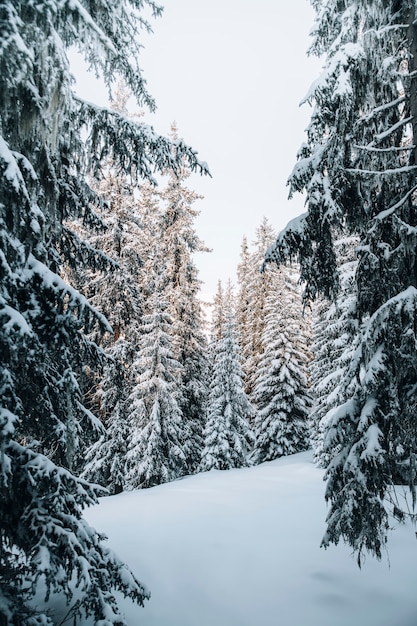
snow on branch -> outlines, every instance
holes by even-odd
[[[93,307],[89,303],[85,296],[83,295],[67,283],[60,277],[32,255],[31,253],[28,258],[26,269],[24,270],[25,278],[28,280],[35,276],[40,280],[44,288],[51,289],[59,294],[61,299],[67,295],[80,310],[80,317],[85,310],[91,312],[107,332],[112,333],[112,329],[105,317]]]
[[[156,185],[157,183],[153,175],[155,171],[162,172],[166,170],[178,171],[185,158],[191,171],[198,171],[202,174],[210,175],[207,164],[198,160],[196,151],[189,147],[182,141],[173,141],[157,134],[151,126],[138,123],[109,108],[101,107],[76,97],[75,100],[79,106],[80,123],[88,128],[89,134],[86,144],[90,159],[89,166],[96,176],[100,173],[102,161],[111,155],[121,171],[150,181]]]
[[[74,596],[74,586],[78,600],[72,608],[75,617],[83,621],[86,615],[94,615],[96,624],[120,625],[125,624],[111,590],[119,590],[141,606],[150,594],[126,566],[102,541],[106,538],[95,531],[82,517],[82,508],[96,503],[105,490],[99,486],[75,477],[67,470],[57,466],[45,456],[22,446],[12,440],[6,448],[13,466],[19,463],[23,469],[19,485],[21,492],[25,496],[20,505],[20,514],[16,518],[16,536],[25,540],[29,534],[32,547],[30,559],[34,571],[29,582],[33,587],[43,577],[47,602],[51,593],[63,593],[68,603]]]
[[[407,289],[397,294],[385,302],[372,316],[368,321],[366,331],[364,335],[365,341],[369,341],[373,335],[381,329],[388,329],[388,324],[391,319],[399,319],[405,311],[413,315],[417,310],[417,289],[413,286],[409,286]]]
[[[403,205],[409,198],[413,193],[417,191],[417,185],[413,186],[396,204],[386,210],[382,211],[374,217],[374,221],[381,221],[387,218]]]
[[[265,256],[265,263],[274,262],[278,264],[278,265],[291,256],[298,247],[299,243],[303,237],[306,224],[305,221],[307,217],[308,213],[306,212],[289,221],[285,228],[280,232],[276,241],[267,250]]]
[[[397,152],[401,152],[409,150],[409,151],[414,150],[417,146],[415,145],[395,146],[391,146],[382,148],[374,146],[370,144],[366,146],[357,144],[352,147],[358,150],[368,151],[369,152],[382,153]]]
[[[16,152],[10,150],[8,144],[0,134],[0,163],[3,162],[6,166],[3,172],[3,175],[12,186],[17,193],[21,193],[28,200],[29,196],[19,162],[21,162],[23,167],[29,172],[33,179],[36,179],[36,175],[28,160],[22,155]]]
[[[66,248],[68,260],[70,265],[80,259],[82,263],[93,269],[98,267],[102,270],[106,270],[113,271],[119,268],[119,264],[112,258],[100,249],[89,244],[88,241],[81,239],[76,232],[63,225],[61,239],[60,243],[61,247]]]
[[[105,428],[100,420],[88,409],[78,400],[76,400],[77,406],[80,411],[87,420],[91,426],[92,426],[96,433],[101,434],[105,433]]]
[[[319,77],[313,82],[304,98],[300,101],[300,106],[307,102],[311,103],[318,93],[328,90],[329,86],[333,81],[336,76],[336,89],[335,93],[342,95],[350,92],[350,78],[348,70],[359,59],[364,55],[363,46],[359,43],[348,42],[339,48],[337,52],[331,56],[326,66]]]
[[[152,28],[148,19],[142,16],[142,11],[146,5],[150,8],[153,18],[161,16],[163,8],[151,0],[120,0],[115,3],[110,3],[107,9],[99,11],[95,10],[93,2],[90,12],[84,8],[83,4],[91,5],[78,0],[60,0],[60,13],[64,14],[64,20],[69,21],[70,25],[65,33],[65,43],[75,44],[87,63],[97,74],[101,74],[110,94],[115,75],[121,76],[129,87],[138,104],[144,104],[153,112],[156,108],[154,98],[147,92],[146,81],[142,76],[142,72],[138,60],[142,46],[141,42],[141,31],[152,32]],[[71,36],[67,42],[68,34],[71,29]]]
[[[407,29],[409,28],[409,24],[397,24],[393,25],[388,25],[377,29],[373,28],[371,28],[363,32],[363,37],[370,35],[375,35],[378,37],[380,37],[385,34],[391,31],[396,30],[403,29]]]
[[[394,133],[400,128],[405,125],[409,123],[413,120],[413,115],[408,117],[400,120],[395,124],[385,131],[376,135],[375,136],[374,141],[376,142],[380,142],[382,141]],[[373,142],[370,145],[372,146]]]
[[[357,168],[346,168],[345,172],[353,174],[362,174],[367,175],[382,176],[396,174],[400,174],[409,173],[417,169],[417,164],[412,166],[405,166],[401,167],[382,170],[372,170]]]
[[[380,442],[384,439],[382,431],[377,424],[371,424],[364,435],[364,441],[366,445],[360,456],[361,460],[366,460],[367,462],[382,463],[384,460],[385,451],[382,447]],[[375,400],[371,398],[367,402],[362,411],[362,414],[367,411],[372,412],[374,411]]]
[[[18,331],[18,333],[22,335],[33,336],[33,331],[22,314],[20,313],[14,308],[4,303],[3,306],[0,306],[0,318],[4,315],[8,317],[8,321],[2,323],[3,330],[7,333],[13,329]]]
[[[73,17],[74,23],[79,24],[81,23],[84,28],[87,27],[88,30],[95,34],[102,45],[110,52],[117,54],[117,51],[111,39],[104,33],[102,29],[98,27],[97,23],[90,14],[78,0],[61,0],[58,5],[64,14],[71,13]]]
[[[404,95],[403,95],[393,100],[373,109],[369,114],[365,116],[364,120],[368,121],[375,115],[379,114],[379,113],[390,109],[399,106],[403,101],[404,103],[406,99]]]

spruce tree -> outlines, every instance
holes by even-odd
[[[207,394],[205,340],[202,330],[201,304],[198,299],[199,282],[192,254],[205,249],[194,230],[193,223],[197,213],[192,205],[200,196],[185,187],[184,182],[190,173],[184,162],[178,171],[164,171],[168,181],[162,191],[157,191],[148,183],[142,184],[133,192],[120,175],[113,174],[110,167],[101,190],[109,200],[107,224],[118,226],[100,236],[103,248],[117,260],[118,268],[114,273],[116,282],[99,279],[87,281],[100,309],[107,309],[109,319],[129,345],[130,360],[122,359],[126,385],[124,390],[117,379],[110,379],[114,367],[107,367],[97,395],[101,398],[101,388],[114,385],[114,395],[120,397],[120,402],[114,404],[116,415],[102,415],[108,433],[94,444],[88,454],[89,462],[83,475],[95,480],[99,477],[109,489],[114,490],[114,482],[108,470],[112,459],[110,454],[120,439],[118,428],[126,433],[125,438],[135,442],[128,453],[130,471],[121,484],[130,487],[158,484],[157,472],[145,480],[137,475],[144,434],[149,430],[150,411],[141,412],[143,394],[138,385],[138,370],[145,377],[145,361],[152,370],[154,360],[145,358],[144,351],[150,320],[155,320],[155,298],[166,302],[166,331],[172,350],[172,357],[166,364],[168,370],[174,363],[174,369],[171,373],[176,382],[181,419],[181,433],[176,433],[187,460],[187,472],[195,471],[200,460]],[[160,474],[160,480],[164,482],[185,473],[182,467],[177,473]],[[121,293],[120,301],[130,303],[126,310],[117,302],[119,289]],[[174,125],[171,130],[172,142],[179,142]],[[115,360],[114,347],[110,344],[106,351]],[[162,457],[170,454],[166,446],[162,444]],[[141,325],[142,313],[146,316],[145,326]],[[108,408],[101,403],[98,412]],[[107,480],[102,472],[107,467]],[[168,424],[168,417],[164,415],[163,419]],[[119,311],[124,311],[122,318]]]
[[[334,243],[340,278],[340,291],[335,302],[330,302],[324,298],[319,298],[314,308],[313,342],[312,351],[314,356],[311,367],[312,392],[314,404],[311,416],[311,440],[315,461],[321,468],[327,468],[331,459],[329,452],[334,457],[341,449],[331,446],[328,452],[324,451],[327,434],[333,411],[342,399],[341,388],[352,358],[358,338],[357,324],[351,314],[355,301],[354,281],[357,264],[355,256],[356,238],[340,236]]]
[[[247,292],[246,297],[249,303],[247,321],[247,331],[246,336],[249,341],[245,345],[241,344],[243,360],[243,369],[245,373],[245,389],[250,399],[254,403],[254,392],[260,359],[263,351],[262,342],[262,337],[265,327],[265,301],[268,296],[276,269],[270,265],[262,272],[262,268],[266,251],[273,242],[275,237],[275,231],[265,216],[256,231],[256,237],[253,243],[255,248],[250,256],[247,280]],[[240,296],[245,297],[244,292],[240,291]]]
[[[213,346],[217,340],[221,339],[224,333],[226,316],[225,303],[225,294],[221,280],[218,280],[217,285],[217,290],[214,296],[210,332],[210,345]]]
[[[121,337],[125,339],[135,333],[135,327],[140,321],[142,309],[142,297],[141,282],[143,267],[144,230],[141,217],[141,199],[138,199],[138,192],[145,183],[140,184],[131,176],[130,172],[121,171],[119,165],[112,158],[108,157],[100,162],[100,180],[89,179],[90,184],[100,198],[100,206],[95,210],[102,226],[97,232],[85,227],[81,218],[71,224],[83,238],[83,242],[104,254],[112,260],[111,271],[103,273],[100,267],[77,266],[69,269],[69,279],[107,319],[112,327],[113,333],[104,337],[92,337],[105,349],[109,348]],[[127,109],[127,102],[131,94],[120,80],[113,93],[110,104],[111,111],[133,121],[140,116],[130,114]],[[146,203],[152,205],[151,194]],[[156,200],[150,208],[154,209]],[[156,188],[153,193],[157,196]]]
[[[194,259],[194,254],[209,251],[196,233],[194,222],[199,213],[194,207],[195,202],[203,197],[190,189],[185,184],[191,173],[185,164],[176,172],[167,172],[168,181],[161,193],[161,210],[160,239],[166,266],[164,279],[165,287],[164,291],[173,323],[172,335],[174,355],[181,366],[181,385],[182,389],[181,406],[184,428],[183,440],[189,474],[196,471],[201,458],[206,405],[208,392],[207,379],[207,344],[203,329],[203,319],[202,306],[198,296],[201,284]],[[178,132],[175,122],[171,128],[170,136],[173,142],[178,142]]]
[[[262,352],[259,359],[254,395],[256,411],[255,424],[255,444],[252,458],[255,463],[259,463],[305,450],[309,447],[309,425],[308,421],[311,405],[311,398],[309,394],[308,369],[307,324],[303,319],[299,292],[293,268],[283,267],[280,273],[276,273],[265,301],[265,325],[262,337]]]
[[[204,447],[199,471],[206,471],[212,469],[229,469],[235,467],[243,467],[249,464],[248,458],[253,442],[253,435],[248,423],[253,410],[244,391],[243,374],[241,367],[232,306],[232,292],[230,283],[224,299],[220,281],[216,299],[216,307],[213,317],[213,340],[211,348],[212,364],[212,375],[208,405],[207,421],[204,433]]]
[[[96,323],[111,332],[105,318],[62,278],[64,264],[98,263],[109,268],[112,262],[86,245],[69,224],[74,218],[82,217],[85,223],[101,224],[93,209],[100,201],[86,181],[86,174],[99,175],[103,159],[111,156],[122,170],[129,170],[133,175],[153,179],[154,171],[174,167],[188,157],[190,169],[201,169],[194,152],[180,141],[174,145],[147,126],[131,122],[122,115],[76,98],[71,90],[71,76],[65,50],[74,43],[92,68],[102,75],[110,88],[113,75],[120,73],[139,102],[153,108],[153,100],[147,93],[137,64],[140,54],[139,29],[149,27],[139,10],[147,5],[155,15],[161,11],[151,0],[140,2],[121,0],[116,7],[106,2],[62,3],[55,0],[34,3],[6,0],[0,7],[0,280],[0,328],[2,348],[0,358],[0,513],[1,543],[0,566],[0,609],[2,622],[24,624],[51,623],[50,617],[30,605],[41,577],[46,586],[47,598],[58,592],[69,605],[69,613],[75,621],[91,614],[96,623],[125,624],[111,590],[118,590],[142,605],[149,593],[102,542],[102,538],[82,520],[82,509],[95,501],[99,491],[70,472],[84,423],[92,417],[81,401],[82,378],[88,358],[92,367],[99,357],[96,347],[86,339]]]
[[[148,182],[134,187],[136,195],[120,175],[116,175],[109,167],[104,183],[100,185],[100,191],[107,201],[106,208],[101,214],[107,228],[104,232],[89,238],[90,243],[97,245],[115,260],[116,266],[111,273],[105,275],[99,271],[84,270],[79,282],[98,310],[105,314],[112,326],[114,332],[99,336],[95,333],[91,338],[103,348],[106,361],[100,376],[95,375],[86,382],[85,396],[91,408],[101,421],[104,429],[86,451],[82,477],[104,486],[112,493],[123,491],[126,483],[127,443],[134,434],[131,430],[134,419],[130,419],[128,398],[135,386],[136,372],[133,363],[141,346],[142,319],[152,288],[154,271],[148,257],[150,251],[160,237],[156,230],[155,221],[160,211],[158,191]]]
[[[237,273],[238,291],[236,303],[236,323],[238,335],[238,341],[242,354],[248,354],[251,344],[250,324],[252,300],[251,293],[251,256],[246,236],[244,236],[242,241],[240,259],[237,269]],[[248,359],[243,359],[242,366],[246,380],[250,372],[245,369],[248,363]]]
[[[131,365],[134,355],[131,342],[120,337],[106,352],[106,363],[95,394],[94,403],[97,407],[97,413],[100,417],[102,427],[98,437],[87,449],[81,477],[103,486],[112,494],[120,493],[124,489],[127,471],[126,466],[127,446],[130,436],[128,413],[128,398],[131,388]]]
[[[413,2],[360,3],[350,0],[342,4],[333,0],[315,2],[317,15],[312,52],[326,56],[324,71],[307,96],[315,104],[306,144],[302,147],[290,180],[292,192],[306,190],[309,211],[281,234],[268,258],[279,261],[297,252],[300,256],[302,277],[306,284],[305,297],[314,297],[319,293],[336,298],[339,286],[334,239],[343,228],[359,237],[357,270],[355,279],[356,299],[350,313],[357,330],[357,347],[341,384],[341,401],[333,413],[327,436],[328,453],[332,458],[335,447],[340,450],[328,467],[326,498],[331,502],[324,545],[344,539],[355,549],[359,562],[365,549],[379,557],[387,539],[390,512],[402,516],[397,504],[389,505],[394,483],[399,480],[409,485],[413,505],[415,501],[415,454],[417,434],[415,426],[417,363],[416,349],[417,273],[416,147],[417,101],[416,8]]]
[[[156,286],[148,304],[149,313],[144,316],[141,346],[132,365],[136,373],[136,383],[128,399],[131,439],[127,456],[128,475],[125,482],[130,489],[151,487],[180,477],[186,473],[187,463],[184,447],[184,438],[183,415],[181,409],[181,391],[180,382],[181,366],[174,356],[172,337],[173,324],[162,286],[165,268],[160,257],[154,266],[158,267],[155,278]]]

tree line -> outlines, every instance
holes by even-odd
[[[250,252],[244,239],[238,281],[239,292],[235,296],[231,283],[225,288],[219,284],[208,329],[199,297],[200,283],[194,257],[196,253],[208,251],[195,232],[194,222],[198,212],[193,205],[200,197],[185,185],[190,173],[184,165],[177,171],[164,171],[157,187],[147,182],[136,187],[107,161],[98,190],[104,203],[100,215],[106,230],[92,235],[83,231],[83,239],[108,254],[118,264],[112,271],[68,269],[68,279],[109,321],[114,333],[94,334],[92,338],[103,351],[105,359],[103,372],[92,371],[84,380],[84,395],[90,411],[99,418],[102,426],[89,446],[87,441],[79,449],[79,462],[74,467],[84,478],[104,486],[113,494],[126,489],[146,488],[199,471],[240,467],[306,449],[309,445],[308,418],[311,403],[308,378],[308,321],[304,318],[295,269],[261,268],[266,247],[274,241],[275,232],[265,218],[256,233],[255,250]],[[128,90],[119,84],[113,104],[127,116]],[[172,142],[178,141],[178,131],[173,123],[170,135]],[[80,234],[84,229],[80,221],[72,225]]]

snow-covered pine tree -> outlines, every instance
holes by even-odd
[[[336,447],[340,450],[328,467],[326,496],[331,505],[324,545],[344,539],[355,549],[359,561],[365,549],[379,557],[387,539],[390,494],[394,483],[399,480],[409,485],[412,500],[415,504],[415,455],[417,435],[415,421],[417,366],[416,340],[417,292],[417,209],[416,205],[417,53],[416,5],[410,0],[379,3],[339,2],[322,0],[314,4],[317,14],[312,52],[326,56],[324,71],[307,96],[315,104],[306,144],[300,150],[297,163],[290,178],[292,192],[306,190],[309,212],[286,228],[269,254],[269,259],[279,261],[292,254],[299,253],[302,279],[306,282],[306,297],[337,295],[339,285],[333,240],[336,231],[345,228],[360,238],[358,249],[359,259],[355,282],[357,297],[351,313],[358,329],[358,345],[341,387],[343,401],[333,413],[326,440],[329,455]],[[393,504],[394,513],[401,516],[397,504]]]
[[[150,436],[152,445],[156,445],[155,434],[150,435],[152,420],[158,418],[168,425],[169,417],[156,412],[151,419],[152,410],[145,411],[143,386],[137,382],[138,371],[145,378],[147,365],[151,373],[154,365],[153,358],[147,358],[154,346],[149,346],[144,338],[152,327],[157,331],[161,313],[159,309],[162,299],[166,304],[163,343],[169,340],[172,352],[171,358],[164,362],[167,368],[164,376],[171,377],[177,387],[176,400],[183,416],[174,428],[181,424],[183,432],[177,432],[175,436],[187,459],[187,471],[194,471],[200,461],[204,420],[204,405],[207,396],[205,341],[202,331],[201,306],[197,297],[199,285],[196,268],[191,255],[205,248],[194,232],[193,221],[197,213],[191,205],[199,196],[184,186],[184,181],[190,174],[184,164],[178,171],[163,172],[168,176],[168,183],[161,192],[148,183],[140,184],[134,197],[132,192],[123,195],[117,190],[130,187],[110,171],[100,190],[109,200],[108,222],[118,227],[109,229],[109,235],[101,235],[107,253],[117,260],[119,271],[112,291],[99,275],[100,288],[90,281],[99,307],[109,307],[108,317],[113,326],[117,324],[130,346],[131,361],[122,363],[128,372],[128,403],[113,404],[122,430],[127,432],[131,444],[128,456],[129,474],[123,482],[129,487],[148,486],[184,475],[184,468],[170,469],[169,446],[161,440],[159,453],[154,450],[155,460],[150,459],[150,449],[145,453],[143,440]],[[112,479],[108,471],[112,460],[109,454],[120,438],[114,416],[103,416],[108,427],[106,436],[92,446],[85,475],[95,480],[107,469],[107,481]],[[141,309],[134,306],[135,299],[129,298],[131,305],[119,323],[117,302],[112,296],[113,291],[117,299],[119,289],[128,293],[139,288],[143,298],[142,307],[147,316],[145,327],[140,326]],[[111,366],[101,384],[104,388],[113,384],[109,377],[115,368]],[[173,125],[170,136],[174,143],[178,141],[176,129]],[[115,395],[123,392],[115,378]],[[104,482],[107,487],[114,488],[113,483]],[[114,360],[113,349],[110,345],[109,352]],[[145,457],[143,463],[139,460],[140,453]]]
[[[240,259],[237,269],[238,292],[236,300],[236,326],[238,334],[238,342],[243,356],[251,344],[250,329],[249,325],[251,305],[250,288],[250,279],[251,257],[246,235],[242,241]],[[242,365],[245,377],[245,379],[247,375],[245,361]]]
[[[173,321],[168,311],[169,305],[165,298],[164,286],[166,269],[159,251],[154,258],[154,270],[155,285],[147,306],[149,312],[144,317],[141,344],[131,368],[136,372],[136,384],[133,388],[128,399],[128,409],[131,437],[127,458],[128,473],[125,485],[130,489],[151,487],[178,478],[186,473],[187,461],[184,451],[184,434],[183,415],[181,409],[181,364],[175,359],[173,345]]]
[[[262,349],[259,359],[254,394],[256,412],[255,421],[255,444],[252,458],[254,463],[260,463],[305,450],[309,447],[309,424],[308,419],[311,407],[308,377],[308,325],[302,314],[301,301],[295,270],[290,266],[274,272],[264,304],[265,324],[261,339]]]
[[[213,305],[210,328],[210,345],[214,344],[216,340],[220,340],[223,336],[225,325],[225,294],[221,280],[218,280],[216,292],[213,299]]]
[[[191,174],[185,163],[180,171],[168,171],[168,181],[161,193],[161,223],[160,242],[164,249],[163,256],[166,264],[165,281],[165,294],[173,324],[172,335],[174,355],[181,365],[181,408],[183,417],[184,433],[182,438],[187,461],[188,472],[192,473],[197,470],[201,457],[208,390],[207,379],[207,344],[203,329],[203,318],[202,307],[198,294],[201,285],[194,259],[196,253],[209,251],[196,233],[194,223],[198,213],[193,204],[203,197],[186,187],[185,183]],[[172,123],[170,137],[174,143],[178,141],[178,131],[175,123]]]
[[[243,467],[248,465],[248,456],[253,444],[253,435],[249,425],[249,419],[253,410],[244,391],[243,373],[241,367],[239,349],[237,341],[234,318],[232,289],[230,283],[224,295],[220,280],[215,300],[215,308],[213,313],[212,342],[211,348],[212,364],[212,376],[209,395],[207,421],[204,433],[204,447],[199,471],[207,471],[211,469],[229,469],[235,467]]]
[[[338,446],[325,453],[324,448],[328,425],[332,415],[332,410],[341,402],[340,387],[349,368],[358,338],[357,322],[351,314],[355,307],[355,273],[357,265],[355,250],[358,242],[357,238],[340,236],[335,242],[336,259],[339,270],[340,290],[335,301],[330,302],[321,296],[314,307],[313,342],[312,346],[313,358],[311,366],[312,395],[314,399],[314,404],[310,419],[312,444],[315,462],[322,468],[327,468],[331,459],[329,452],[334,456],[340,451]]]
[[[111,494],[120,493],[124,488],[127,470],[126,465],[128,442],[131,435],[129,427],[128,410],[128,398],[131,388],[131,365],[135,355],[132,349],[132,342],[119,336],[117,341],[106,350],[106,364],[93,401],[104,428],[99,437],[86,451],[81,477],[92,482],[106,487]]]
[[[122,115],[83,101],[73,95],[66,48],[75,44],[93,70],[101,73],[109,87],[114,74],[121,74],[140,104],[152,105],[137,63],[140,56],[139,29],[149,26],[139,11],[146,5],[157,15],[161,10],[150,0],[109,2],[23,2],[4,0],[0,8],[0,330],[2,350],[0,356],[0,542],[0,611],[3,622],[24,625],[53,623],[46,613],[30,605],[41,577],[46,586],[48,596],[57,592],[70,604],[69,612],[75,621],[90,613],[97,623],[124,624],[112,589],[119,590],[142,605],[148,595],[145,589],[104,544],[101,537],[82,520],[82,508],[96,500],[97,489],[72,475],[68,469],[72,465],[78,438],[90,416],[81,401],[79,381],[87,357],[97,360],[97,351],[85,338],[97,321],[110,330],[104,318],[59,275],[64,261],[73,266],[83,262],[112,263],[83,243],[65,222],[81,215],[86,222],[98,223],[93,210],[99,199],[86,182],[86,173],[99,174],[102,161],[110,155],[121,169],[152,180],[154,171],[174,167],[187,157],[190,169],[205,169],[196,159],[194,151],[177,141],[174,152],[171,141],[159,136],[148,126],[133,123]]]
[[[132,435],[130,428],[132,421],[129,416],[129,404],[127,400],[135,385],[136,372],[132,365],[140,346],[142,327],[142,315],[151,290],[153,268],[146,258],[159,235],[156,224],[160,213],[158,190],[147,181],[133,188],[127,178],[107,167],[105,178],[100,182],[99,190],[106,202],[100,214],[106,227],[105,231],[93,236],[86,235],[90,244],[100,248],[115,261],[116,265],[110,273],[104,274],[98,270],[84,269],[79,283],[90,301],[110,322],[114,332],[99,336],[95,333],[92,339],[103,347],[107,362],[100,377],[93,376],[85,386],[85,394],[89,401],[89,406],[100,419],[105,429],[86,451],[82,477],[104,486],[112,493],[122,491],[125,485],[127,444]],[[127,93],[119,90],[119,106],[127,99]]]
[[[250,254],[248,259],[242,257],[240,266],[238,270],[239,287],[237,310],[241,311],[244,307],[247,311],[246,324],[246,332],[239,334],[240,347],[243,359],[242,365],[245,376],[245,390],[250,399],[254,404],[254,393],[260,357],[262,353],[262,336],[265,326],[265,301],[271,288],[271,283],[276,269],[268,266],[265,271],[261,273],[266,251],[277,235],[265,216],[256,231],[256,237],[253,243],[255,248]],[[247,270],[245,277],[242,271],[247,263]]]
[[[143,226],[140,213],[142,208],[135,192],[139,186],[129,172],[120,171],[120,166],[109,157],[102,160],[100,178],[99,182],[93,179],[89,182],[102,201],[96,211],[103,227],[97,232],[85,227],[81,218],[70,224],[93,249],[99,250],[114,261],[110,272],[103,273],[99,267],[75,267],[69,276],[75,286],[82,291],[95,308],[105,315],[112,327],[113,333],[104,337],[93,337],[104,349],[109,347],[121,337],[130,338],[135,325],[140,321],[142,302],[141,284],[143,260],[141,252],[145,247],[143,241]],[[132,120],[140,116],[129,114],[126,107],[131,94],[120,80],[112,94],[111,111]],[[152,211],[157,205],[157,200],[152,197],[151,191],[145,201]],[[157,190],[152,191],[157,198]],[[142,187],[148,188],[145,182]]]

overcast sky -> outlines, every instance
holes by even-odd
[[[175,119],[181,137],[197,151],[200,159],[208,162],[212,175],[211,179],[194,175],[188,179],[188,186],[205,196],[196,206],[201,212],[196,224],[197,233],[213,251],[209,254],[199,254],[196,259],[203,285],[202,298],[210,299],[219,280],[235,279],[243,234],[251,242],[264,215],[278,231],[293,217],[304,211],[302,198],[288,199],[287,179],[294,165],[312,111],[307,104],[299,108],[299,103],[318,74],[320,65],[318,60],[306,57],[310,42],[309,32],[313,24],[313,12],[308,0],[291,0],[286,3],[270,0],[160,0],[165,8],[162,18],[153,21],[153,35],[144,35],[142,42],[144,46],[140,63],[150,92],[156,100],[158,110],[156,114],[147,114],[143,120],[153,125],[157,132],[166,135]],[[86,84],[80,83],[79,89],[83,96],[96,101],[99,92],[90,77]]]

